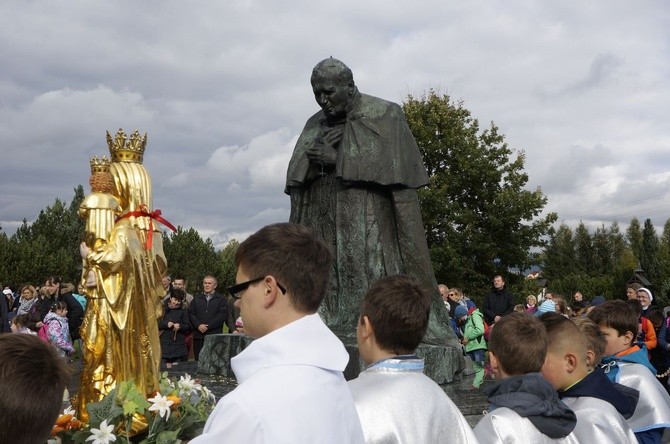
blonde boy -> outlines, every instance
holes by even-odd
[[[571,321],[558,313],[546,313],[539,318],[547,330],[548,342],[547,354],[542,370],[542,374],[558,393],[561,400],[573,410],[577,416],[577,425],[573,434],[582,442],[596,442],[637,443],[636,437],[615,405],[621,406],[623,411],[632,415],[635,407],[624,394],[619,393],[614,385],[601,370],[589,372],[587,361],[588,348],[586,339],[578,327]]]

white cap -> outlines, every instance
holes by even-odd
[[[3,294],[9,295],[13,295],[13,292],[8,288],[7,288],[3,290]]]

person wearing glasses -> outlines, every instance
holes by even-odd
[[[218,284],[217,280],[214,276],[208,275],[203,278],[203,292],[196,295],[188,308],[188,312],[190,323],[194,333],[193,340],[193,347],[195,360],[199,360],[199,354],[203,347],[205,337],[209,335],[223,333],[223,325],[227,318],[228,306],[226,298],[215,290]]]
[[[241,243],[235,255],[237,270],[235,285],[227,289],[241,310],[245,332],[255,340],[230,361],[238,383],[237,388],[222,398],[208,418],[202,435],[192,440],[191,444],[230,442],[241,443],[364,443],[363,434],[352,396],[343,375],[349,356],[342,343],[323,322],[317,311],[327,290],[330,275],[332,256],[329,248],[306,227],[288,223],[281,223],[264,227]]]

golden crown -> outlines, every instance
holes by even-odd
[[[142,162],[147,139],[147,133],[142,137],[137,129],[127,139],[125,132],[120,128],[113,139],[107,130],[107,140],[112,162]]]
[[[90,159],[91,174],[100,173],[105,173],[109,172],[110,166],[110,161],[105,155],[100,158],[95,156]]]

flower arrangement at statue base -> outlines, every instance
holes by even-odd
[[[88,403],[89,424],[84,424],[75,417],[73,408],[68,408],[58,418],[52,432],[52,441],[64,444],[127,444],[131,443],[148,444],[172,444],[193,438],[203,427],[215,404],[215,397],[210,391],[188,375],[182,376],[176,384],[169,380],[166,373],[161,374],[160,389],[154,396],[146,398],[132,381],[122,382],[99,402]]]

